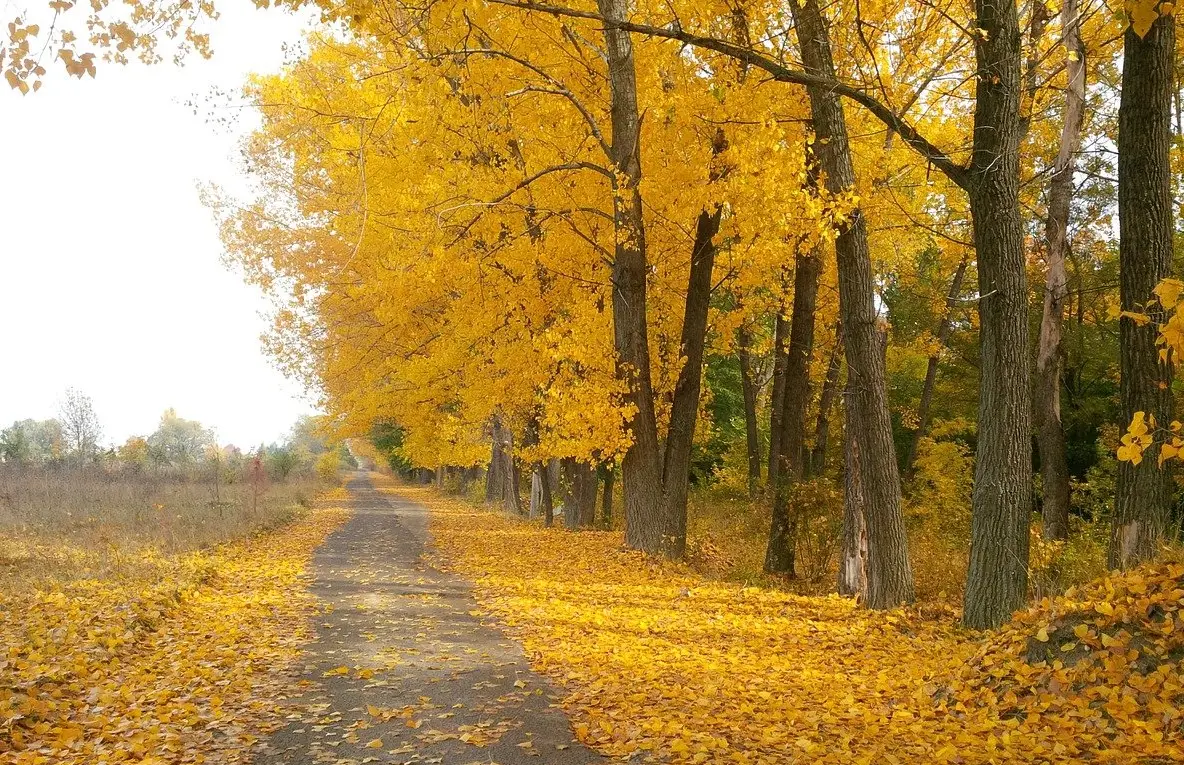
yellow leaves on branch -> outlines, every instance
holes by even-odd
[[[1121,461],[1128,461],[1136,465],[1141,463],[1143,452],[1154,443],[1154,435],[1155,419],[1153,415],[1149,417],[1142,411],[1138,411],[1134,415],[1126,433],[1121,438],[1120,446],[1117,451],[1117,458]]]
[[[304,571],[315,547],[349,515],[343,508],[319,509],[280,531],[209,551],[170,557],[144,551],[116,576],[76,580],[37,590],[7,586],[0,593],[0,761],[14,765],[49,763],[56,765],[153,761],[194,762],[216,755],[229,762],[241,761],[258,735],[277,726],[275,703],[281,689],[278,671],[291,664],[309,633],[307,621],[313,603],[302,587]]]
[[[1131,29],[1141,38],[1146,37],[1152,26],[1158,18],[1169,16],[1174,13],[1174,3],[1169,0],[1124,0],[1124,7]]]
[[[1184,351],[1184,317],[1179,310],[1184,292],[1184,281],[1170,278],[1160,282],[1153,290],[1155,297],[1152,303],[1158,303],[1162,317],[1156,316],[1151,313],[1123,311],[1122,316],[1131,319],[1141,326],[1147,325],[1157,318],[1163,318],[1163,323],[1158,324],[1157,343],[1160,347],[1159,356],[1163,364],[1174,365]],[[1139,465],[1145,452],[1160,440],[1158,460],[1160,466],[1169,459],[1184,459],[1184,438],[1180,438],[1184,427],[1179,421],[1173,421],[1164,429],[1157,429],[1154,414],[1139,411],[1134,414],[1117,450],[1117,459]]]

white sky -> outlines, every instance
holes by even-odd
[[[222,249],[210,211],[201,204],[197,185],[207,180],[235,187],[237,139],[254,121],[248,113],[232,128],[211,126],[184,103],[207,96],[213,86],[237,94],[248,73],[275,71],[283,61],[282,44],[298,42],[305,21],[277,10],[258,11],[246,0],[220,2],[221,19],[211,28],[215,54],[209,62],[192,57],[182,69],[167,63],[152,67],[103,65],[94,80],[76,81],[54,71],[40,92],[23,97],[0,84],[0,428],[17,419],[55,417],[64,390],[72,386],[91,396],[103,425],[105,442],[121,443],[130,435],[151,433],[165,407],[215,428],[220,441],[245,447],[281,438],[298,415],[314,411],[302,390],[271,367],[259,344],[267,301],[221,263]]]

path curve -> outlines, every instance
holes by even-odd
[[[300,695],[284,702],[288,723],[264,742],[255,758],[256,765],[385,764],[439,763],[443,765],[587,765],[607,761],[574,740],[569,721],[557,706],[557,693],[545,678],[531,671],[520,647],[478,614],[469,584],[459,576],[432,568],[422,557],[428,538],[428,510],[419,504],[379,492],[365,473],[358,473],[347,483],[354,516],[318,549],[313,564],[315,579],[311,589],[327,610],[317,617],[317,637],[307,650]]]

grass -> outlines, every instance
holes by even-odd
[[[309,507],[312,499],[325,485],[313,477],[293,477],[283,482],[266,482],[257,486],[245,481],[219,484],[216,491],[209,476],[187,472],[141,472],[0,465],[0,587],[15,587],[17,581],[111,576],[137,552],[152,550],[168,556],[207,548],[289,522]]]
[[[219,487],[218,496],[200,474],[0,467],[0,762],[18,765],[88,765],[103,762],[243,762],[260,736],[280,724],[276,703],[310,633],[315,604],[306,589],[306,567],[317,545],[347,518],[344,490],[325,492],[327,485],[306,477],[257,487],[242,482]]]

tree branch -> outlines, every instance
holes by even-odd
[[[970,177],[968,169],[955,161],[927,139],[914,127],[866,92],[855,87],[832,79],[789,68],[754,50],[711,37],[692,34],[677,27],[667,28],[624,21],[613,21],[593,12],[524,0],[486,0],[491,3],[563,17],[586,19],[628,32],[679,41],[685,44],[719,53],[765,71],[778,81],[801,85],[825,88],[862,106],[897,134],[924,159],[963,189],[969,189]]]

